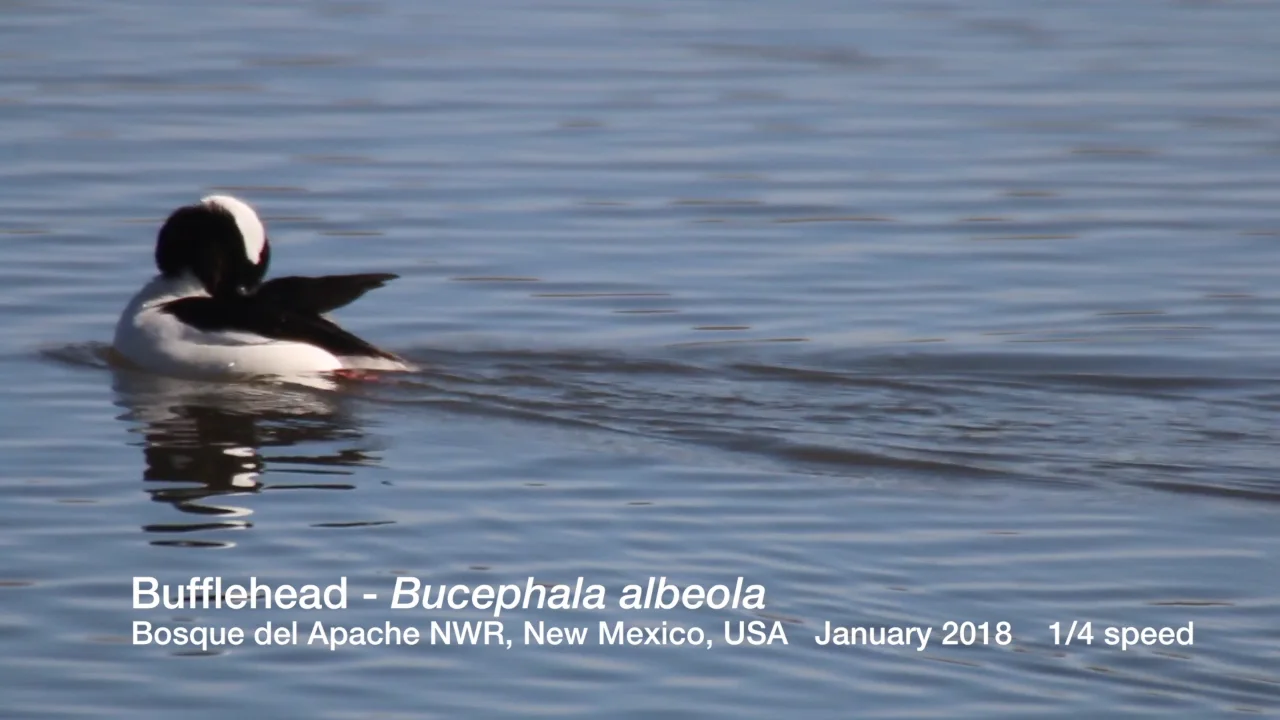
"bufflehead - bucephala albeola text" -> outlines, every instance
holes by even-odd
[[[272,252],[263,224],[249,204],[227,195],[213,195],[174,211],[159,230],[154,259],[160,272],[131,299],[116,325],[113,348],[132,365],[164,375],[204,379],[224,379],[270,376],[285,377],[364,370],[400,371],[412,369],[402,358],[376,347],[336,325],[324,314],[346,305],[397,276],[384,273],[304,277],[284,277],[263,282]]]

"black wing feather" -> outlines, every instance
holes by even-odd
[[[393,276],[381,275],[335,276],[327,278],[281,278],[288,281],[264,295],[260,293],[225,297],[193,297],[180,299],[164,304],[164,310],[188,325],[207,331],[245,331],[272,339],[296,341],[315,345],[337,355],[377,357],[398,360],[395,355],[379,349],[321,316],[319,308],[340,307]],[[321,281],[310,286],[313,292],[291,297],[283,294],[291,285],[305,289],[309,280]],[[334,289],[339,287],[347,289],[344,302],[334,303],[339,296]],[[365,278],[358,282],[328,282],[334,278]]]
[[[381,287],[399,275],[385,273],[337,275],[314,277],[291,276],[273,279],[262,284],[253,294],[262,301],[281,308],[287,308],[303,313],[324,314],[351,303],[369,291]]]

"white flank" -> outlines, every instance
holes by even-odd
[[[157,276],[130,301],[117,323],[113,345],[116,351],[131,363],[145,370],[169,376],[194,379],[227,379],[266,376],[287,377],[330,372],[346,367],[338,357],[318,347],[300,342],[276,340],[245,332],[225,331],[207,332],[187,325],[161,308],[164,303],[180,298],[207,295],[197,281],[186,277],[172,280]]]

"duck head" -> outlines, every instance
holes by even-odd
[[[164,277],[175,279],[187,275],[196,278],[211,296],[222,297],[252,293],[261,283],[270,261],[270,248],[264,226],[255,211],[247,203],[228,195],[209,195],[196,204],[180,207],[168,217],[158,233],[155,255],[156,265]]]

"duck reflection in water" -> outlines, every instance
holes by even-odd
[[[171,504],[181,512],[201,516],[201,520],[144,525],[144,531],[172,534],[251,528],[252,509],[234,504],[229,499],[271,490],[300,489],[354,490],[350,482],[264,482],[264,473],[273,478],[288,474],[348,476],[354,467],[378,463],[365,446],[368,440],[353,417],[343,410],[344,397],[339,393],[274,385],[226,384],[187,381],[116,371],[117,404],[127,410],[120,418],[137,424],[146,465],[142,477],[153,500]],[[230,543],[205,540],[169,540],[152,543],[170,545],[225,546]]]

